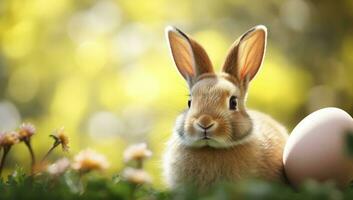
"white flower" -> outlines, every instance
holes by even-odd
[[[135,144],[130,146],[125,150],[124,155],[124,161],[127,162],[134,160],[142,160],[146,158],[148,158],[152,156],[152,152],[148,149],[146,143],[138,143],[140,144]]]
[[[122,174],[122,177],[128,181],[135,184],[145,184],[153,182],[151,177],[148,173],[141,169],[137,169],[131,168],[129,167],[124,170]]]
[[[70,166],[70,161],[66,158],[62,158],[58,160],[53,164],[49,166],[48,166],[47,170],[49,174],[56,176],[63,174]]]
[[[80,171],[87,172],[93,170],[103,170],[108,168],[109,166],[109,164],[105,156],[94,151],[90,149],[86,149],[78,153],[74,158],[74,163],[72,164],[72,168]]]

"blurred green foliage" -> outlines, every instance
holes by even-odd
[[[0,190],[1,194],[0,199],[12,200],[21,199],[63,199],[67,200],[74,199],[137,199],[164,200],[164,199],[187,200],[192,200],[199,199],[206,200],[217,199],[221,200],[240,199],[245,199],[254,200],[258,199],[279,200],[289,199],[332,200],[346,200],[353,198],[353,189],[339,190],[334,185],[329,182],[322,184],[313,181],[309,181],[297,189],[293,189],[283,184],[265,182],[260,180],[248,180],[239,182],[235,184],[225,183],[218,184],[206,191],[198,191],[191,186],[185,186],[174,191],[158,190],[148,185],[134,185],[123,180],[119,180],[119,176],[116,176],[111,179],[104,178],[97,174],[90,174],[82,179],[84,186],[84,192],[79,192],[73,188],[78,184],[74,173],[68,171],[65,176],[61,176],[54,179],[47,176],[37,177],[34,179],[25,175],[22,169],[18,168],[13,174],[8,176],[8,181],[4,181],[0,180]]]
[[[332,106],[339,107],[353,114],[353,2],[349,0],[334,1],[328,0],[269,0],[265,1],[229,0],[214,1],[210,0],[156,0],[152,1],[140,0],[83,0],[79,1],[63,0],[48,1],[44,0],[1,0],[0,5],[0,131],[15,129],[21,121],[29,121],[38,125],[38,133],[33,145],[37,154],[43,155],[50,145],[45,137],[52,132],[51,128],[64,126],[71,139],[71,153],[88,146],[106,154],[112,163],[111,172],[115,172],[121,168],[122,151],[129,142],[147,141],[155,154],[147,169],[154,175],[156,184],[161,186],[160,169],[160,159],[167,139],[170,135],[175,118],[187,103],[187,86],[176,71],[169,55],[164,35],[164,26],[173,24],[191,35],[203,45],[208,52],[215,65],[219,69],[232,42],[241,34],[256,24],[265,24],[269,30],[268,48],[263,68],[251,85],[248,101],[248,106],[270,114],[283,123],[291,130],[305,115],[321,107]],[[9,155],[8,166],[12,167],[19,163],[26,167],[27,152],[24,145],[17,145]]]

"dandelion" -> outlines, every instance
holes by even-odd
[[[0,133],[0,146],[3,150],[3,154],[0,163],[0,177],[5,163],[6,158],[10,150],[13,145],[19,142],[18,133],[14,131],[10,132],[4,133]]]
[[[77,154],[74,158],[74,163],[72,164],[72,168],[81,172],[88,172],[94,170],[103,170],[108,168],[109,166],[109,164],[105,156],[94,151],[90,149],[85,149],[87,150],[83,150]]]
[[[123,171],[122,176],[125,179],[129,182],[137,185],[144,184],[148,184],[152,182],[152,179],[150,175],[145,171],[141,169],[137,169],[129,167]]]
[[[48,165],[47,172],[50,174],[54,176],[58,176],[61,175],[70,167],[70,163],[69,159],[66,158],[62,158],[58,160],[53,164],[49,166]]]
[[[27,147],[29,151],[31,156],[31,160],[32,172],[33,173],[35,162],[35,157],[31,144],[31,137],[35,134],[36,130],[34,126],[35,125],[33,125],[29,123],[23,123],[20,127],[18,133],[18,138],[19,140],[24,142]]]
[[[137,161],[138,168],[142,168],[143,162],[143,160],[152,156],[152,152],[148,149],[146,143],[138,143],[140,144],[135,144],[130,146],[125,150],[124,155],[124,160],[126,163],[132,161]]]
[[[43,156],[42,162],[46,159],[57,146],[61,145],[64,152],[69,150],[69,145],[68,147],[69,141],[69,139],[67,135],[65,134],[64,129],[65,128],[60,128],[53,133],[55,134],[50,135],[54,140],[54,142],[52,146],[48,151],[44,157]]]

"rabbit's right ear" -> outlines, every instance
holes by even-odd
[[[166,34],[169,44],[172,55],[176,66],[178,70],[183,77],[183,78],[188,82],[190,89],[195,82],[198,76],[205,73],[213,73],[213,68],[210,59],[205,51],[202,46],[175,27],[168,26],[165,30]]]

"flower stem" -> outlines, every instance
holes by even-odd
[[[136,160],[137,162],[137,167],[136,165],[137,169],[142,169],[143,167],[143,159],[138,159]]]
[[[4,166],[7,155],[11,148],[11,146],[7,146],[9,147],[4,147],[4,149],[0,164],[0,176],[1,178],[3,168]]]
[[[32,148],[30,141],[31,140],[26,140],[24,141],[30,153],[31,157],[31,171],[32,175],[34,173],[35,159],[35,155]]]
[[[137,187],[137,185],[135,184],[130,184],[130,187],[131,191],[130,189],[129,199],[134,200],[135,199],[135,195]]]
[[[84,172],[80,170],[78,173],[79,176],[78,181],[78,193],[81,195],[84,193],[85,189],[84,187],[83,176],[86,172]]]
[[[53,145],[45,155],[42,159],[41,162],[44,162],[51,153],[60,143],[54,143]]]

